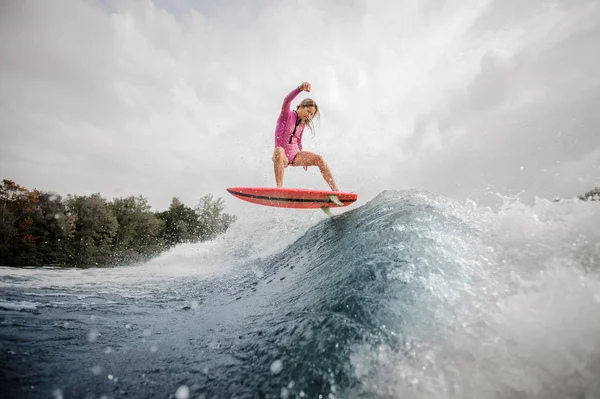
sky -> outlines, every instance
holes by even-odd
[[[314,136],[306,132],[303,149],[321,154],[329,165],[340,189],[358,193],[360,205],[385,190],[422,190],[490,206],[505,196],[531,201],[535,198],[572,198],[600,184],[600,4],[595,0],[390,0],[233,0],[229,1],[153,0],[8,0],[0,3],[0,179],[10,179],[30,189],[80,195],[99,192],[108,199],[142,194],[156,210],[165,210],[175,195],[191,207],[205,194],[224,198],[231,213],[252,212],[256,206],[231,197],[224,189],[236,186],[275,186],[271,157],[274,129],[283,98],[304,80],[311,83],[313,91],[299,95],[292,105],[309,96],[318,103],[322,114]],[[287,168],[284,186],[328,189],[316,168]]]

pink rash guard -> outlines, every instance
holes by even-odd
[[[302,151],[302,136],[305,124],[298,120],[297,112],[290,109],[292,100],[303,90],[296,88],[285,97],[280,114],[278,118],[275,133],[275,147],[282,147],[290,164],[293,164],[293,161],[298,152]]]

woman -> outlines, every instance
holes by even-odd
[[[292,100],[302,91],[310,92],[311,86],[308,82],[304,82],[285,97],[275,130],[275,148],[272,159],[274,164],[274,168],[276,183],[278,188],[282,187],[283,181],[284,170],[288,165],[295,166],[303,166],[306,170],[308,166],[318,166],[323,177],[330,187],[332,191],[339,191],[328,167],[322,156],[316,154],[302,149],[302,135],[306,125],[313,131],[312,121],[315,116],[319,116],[319,109],[317,105],[313,100],[308,98],[301,101],[295,111],[290,109]]]

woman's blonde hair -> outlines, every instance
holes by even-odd
[[[315,131],[315,128],[313,122],[317,117],[320,118],[320,115],[319,108],[315,101],[309,98],[304,98],[299,104],[296,109],[304,108],[309,107],[314,107],[315,109],[315,113],[313,116],[306,124],[314,135]]]

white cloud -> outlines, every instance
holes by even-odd
[[[142,194],[158,209],[165,208],[174,194],[191,205],[206,192],[225,197],[232,208],[248,209],[224,191],[230,185],[274,185],[271,162],[274,125],[283,96],[304,79],[314,84],[310,96],[319,103],[323,115],[315,138],[305,137],[305,149],[324,154],[341,188],[359,192],[364,200],[384,189],[421,188],[457,196],[482,196],[490,186],[512,193],[529,187],[532,195],[576,195],[571,192],[595,183],[596,176],[573,169],[573,185],[568,170],[561,169],[561,179],[552,179],[546,172],[558,161],[574,166],[579,159],[591,159],[600,142],[597,133],[600,123],[592,105],[600,99],[600,81],[597,77],[600,11],[594,1],[523,1],[517,9],[502,1],[342,1],[198,2],[65,0],[52,2],[22,1],[0,5],[0,77],[4,87],[0,94],[0,124],[3,130],[0,151],[0,174],[28,187],[76,194],[99,192],[107,196]],[[317,171],[286,170],[286,184],[327,188]],[[572,129],[556,140],[556,127]]]

